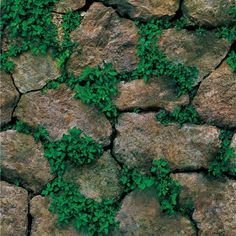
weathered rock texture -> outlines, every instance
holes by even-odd
[[[10,75],[4,72],[1,72],[0,77],[0,111],[1,109],[0,116],[0,125],[6,124],[7,123],[11,121],[12,114],[15,107],[19,99],[19,94],[14,85],[12,79]]]
[[[164,30],[158,41],[158,44],[160,48],[170,60],[176,63],[180,63],[184,64],[188,66],[192,66],[196,67],[199,71],[198,81],[194,82],[196,84],[215,69],[226,55],[230,47],[230,43],[225,39],[219,39],[215,33],[210,31],[200,35],[195,32],[192,32],[185,30],[178,31],[174,29],[167,29],[169,30]]]
[[[209,160],[213,158],[219,147],[219,132],[217,128],[205,125],[185,125],[180,129],[176,124],[172,124],[165,126],[156,121],[154,113],[139,114],[131,113],[127,113],[122,115],[121,115],[116,126],[117,132],[117,136],[114,142],[114,154],[117,159],[131,167],[138,167],[145,171],[150,169],[152,160],[156,159],[165,158],[173,169],[190,169],[207,168]]]
[[[86,1],[87,0],[61,0],[55,5],[54,10],[56,12],[61,13],[65,13],[69,11],[74,11],[80,9],[85,5]]]
[[[56,226],[57,216],[53,214],[48,210],[50,205],[50,199],[45,197],[39,196],[35,196],[30,202],[30,212],[33,218],[32,224],[31,235],[34,236],[64,236],[82,236],[85,234],[82,234],[77,231],[72,227],[68,228],[60,228]]]
[[[28,209],[28,205],[27,201],[28,197],[27,191],[22,188],[11,185],[6,182],[2,181],[0,183],[1,189],[0,193],[1,207],[1,220],[0,231],[2,236],[23,236],[27,235],[27,228],[28,222],[27,217]]]
[[[150,188],[143,191],[136,190],[126,196],[122,203],[121,209],[118,213],[117,218],[120,222],[120,229],[115,232],[114,235],[119,236],[123,235],[128,236],[132,235],[137,236],[151,236],[155,235],[162,236],[191,236],[195,235],[195,231],[189,220],[181,216],[163,216],[160,210],[160,206],[157,199],[157,194],[153,188]]]
[[[232,23],[236,21],[236,14],[229,14],[229,10],[233,7],[236,6],[236,1],[234,0],[184,0],[183,3],[182,8],[184,16],[185,16],[193,23],[198,25],[209,26],[213,26],[213,27]]]
[[[142,79],[129,82],[125,83],[126,82],[121,82],[118,87],[119,93],[114,99],[115,105],[121,110],[125,110],[135,108],[140,108],[144,109],[151,108],[164,108],[171,111],[175,106],[182,105],[187,105],[189,101],[188,95],[184,95],[180,97],[178,97],[175,90],[175,86],[171,80],[167,78],[153,78],[146,82]]]
[[[136,53],[136,49],[138,38],[138,30],[132,21],[120,18],[112,8],[103,6],[105,5],[96,2],[91,5],[79,27],[71,33],[71,39],[79,44],[78,48],[74,52],[68,62],[68,70],[76,75],[79,75],[86,65],[93,67],[98,65],[102,65],[104,62],[113,64],[114,68],[119,71],[131,71],[137,66],[138,60]]]
[[[0,155],[2,172],[2,176],[6,179],[13,182],[19,180],[21,184],[35,191],[39,191],[52,177],[50,174],[50,167],[48,162],[44,156],[43,152],[43,148],[41,144],[35,142],[32,136],[20,133],[16,132],[18,131],[8,130],[10,131],[0,132],[1,150]]]
[[[85,105],[79,100],[73,99],[74,93],[64,85],[62,85],[56,89],[50,90],[45,94],[39,92],[41,91],[28,93],[22,96],[20,101],[14,114],[19,118],[34,127],[41,125],[45,127],[48,131],[51,138],[55,139],[59,138],[71,128],[76,127],[82,130],[87,135],[92,136],[96,140],[105,145],[109,145],[109,137],[112,131],[110,124],[103,114],[98,111],[94,108],[90,106]]]
[[[110,5],[116,8],[119,13],[120,14],[124,16],[128,15],[130,18],[134,19],[149,20],[155,17],[168,16],[174,16],[179,7],[179,0],[164,0],[166,1],[158,0],[102,0],[106,5]]]
[[[30,53],[27,52],[22,54],[18,57],[12,58],[12,60],[15,64],[15,67],[12,75],[15,83],[18,88],[20,92],[24,93],[33,90],[41,89],[45,84],[46,86],[46,82],[50,80],[54,80],[60,76],[60,71],[56,64],[56,60],[54,62],[49,52],[47,55],[34,55]]]
[[[234,73],[228,64],[224,62],[204,80],[201,84],[196,97],[194,99],[193,103],[201,117],[207,122],[216,124],[220,126],[236,127],[236,73]]]
[[[94,164],[78,168],[68,168],[65,173],[64,178],[74,182],[78,184],[80,192],[86,197],[95,199],[97,201],[102,201],[103,199],[110,198],[117,199],[121,195],[122,189],[119,183],[120,167],[112,157],[109,152],[106,152],[98,161],[94,162]]]
[[[176,174],[172,176],[184,187],[180,196],[181,203],[192,202],[195,208],[192,216],[196,223],[199,229],[199,236],[216,235],[223,235],[232,236],[236,234],[236,181],[226,179],[221,182],[214,180],[208,180],[203,174]]]

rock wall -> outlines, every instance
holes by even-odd
[[[0,134],[1,146],[1,231],[3,236],[33,235],[38,236],[104,235],[151,236],[189,235],[206,236],[210,235],[235,236],[236,232],[236,61],[235,47],[236,35],[236,0],[102,0],[98,1],[86,0],[57,0],[50,13],[58,31],[57,39],[60,47],[56,53],[52,44],[44,55],[28,50],[8,56],[15,65],[13,71],[1,71],[1,130]],[[68,225],[58,226],[59,217],[48,207],[58,193],[51,192],[51,198],[43,192],[58,176],[66,181],[73,182],[85,201],[93,202],[94,212],[99,208],[97,215],[83,219],[71,210],[70,202],[76,200],[71,198],[64,207],[61,217],[65,217],[67,208],[73,212],[68,221]],[[159,181],[175,180],[181,188],[173,208],[176,214],[169,216],[165,210],[165,199],[161,201],[160,192],[172,193],[168,181],[162,190],[158,189],[159,183],[139,188],[137,182],[143,182],[137,172],[152,179],[152,163],[163,159],[171,168],[168,178],[159,176]],[[104,151],[93,162],[82,165],[73,164],[68,157],[92,158],[96,151],[89,145],[94,142]],[[8,24],[3,27],[2,53],[9,52],[16,40],[8,36],[12,26],[8,18]],[[199,72],[187,93],[180,94],[176,93],[176,87],[186,82],[193,66]],[[74,26],[65,23],[67,18],[76,16],[72,14],[79,14],[80,24]],[[109,208],[114,217],[101,219],[107,216],[109,211],[102,204],[109,198],[115,203]],[[75,127],[82,131],[82,138],[78,140],[69,132]],[[124,174],[125,168],[137,171],[132,177]],[[74,202],[74,210],[82,206],[81,199]],[[191,107],[195,113],[180,113],[187,107]],[[134,180],[127,189],[121,184],[131,181],[128,177]],[[104,66],[111,63],[113,67],[111,71],[105,71]],[[121,223],[118,227],[112,228],[113,219]],[[55,168],[62,168],[64,173],[54,172]],[[97,68],[94,73],[85,70],[89,68]],[[191,210],[186,212],[186,205],[191,204]],[[115,86],[109,84],[104,77],[110,79]],[[157,114],[166,114],[161,121]],[[59,142],[60,148],[54,153],[54,149]],[[145,36],[140,29],[140,23],[145,31]],[[155,28],[155,24],[162,27],[160,31]],[[81,231],[81,222],[87,222]],[[63,49],[63,41],[68,47]],[[49,157],[50,150],[53,155]],[[149,76],[148,81],[144,76]]]

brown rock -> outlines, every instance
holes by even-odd
[[[27,235],[27,227],[28,221],[27,217],[28,209],[28,205],[27,201],[28,197],[27,191],[22,188],[11,185],[6,182],[2,181],[0,183],[1,189],[0,193],[1,205],[1,220],[0,231],[2,236],[23,236]]]
[[[42,188],[52,177],[50,174],[50,167],[48,162],[45,158],[43,154],[43,148],[40,143],[36,143],[31,135],[22,134],[12,130],[8,130],[0,133],[1,147],[1,152],[0,154],[2,163],[2,176],[10,181],[20,180],[23,185],[35,191],[40,191]]]
[[[117,218],[120,222],[120,229],[113,234],[117,236],[121,235],[128,236],[134,235],[137,236],[154,236],[152,235],[161,236],[184,236],[195,235],[194,229],[189,220],[181,216],[166,216],[161,214],[160,210],[160,206],[157,199],[157,194],[153,188],[148,188],[143,191],[137,190],[133,191],[131,194],[127,195],[123,201],[121,209],[118,213]]]
[[[236,19],[236,14],[229,14],[229,10],[236,5],[236,1],[234,0],[216,0],[212,1],[206,0],[184,0],[183,3],[182,8],[184,16],[186,16],[189,20],[195,24],[197,24],[205,26],[218,26],[226,24],[233,23]]]
[[[52,13],[52,23],[56,26],[58,34],[57,33],[57,38],[58,42],[62,43],[64,39],[63,40],[64,34],[64,30],[62,24],[63,26],[63,15],[61,14],[56,13]]]
[[[210,179],[212,180],[207,179],[204,175],[200,174],[176,174],[172,176],[184,187],[180,196],[180,201],[183,203],[187,201],[191,202],[192,201],[195,208],[194,212],[192,216],[196,223],[199,229],[199,236],[206,236],[211,235],[234,236],[236,233],[236,198],[235,200],[236,192],[236,182],[232,180],[225,179],[220,182],[216,180]]]
[[[67,133],[68,130],[74,127],[78,128],[85,132],[85,134],[91,136],[96,140],[104,145],[108,145],[110,141],[109,138],[112,132],[111,126],[109,122],[102,113],[101,113],[93,107],[84,104],[79,100],[74,99],[73,97],[75,93],[69,89],[65,85],[61,85],[58,89],[49,90],[46,94],[39,92],[41,91],[28,93],[22,96],[20,101],[14,114],[19,118],[34,127],[41,125],[45,127],[48,131],[51,138],[56,139],[61,138],[64,133]]]
[[[79,168],[71,168],[67,169],[64,178],[74,182],[78,184],[79,190],[82,194],[88,198],[92,198],[99,202],[105,199],[110,198],[116,199],[121,195],[122,189],[119,183],[119,175],[120,167],[112,157],[109,152],[106,152],[98,161],[91,165],[86,166]]]
[[[138,40],[138,30],[132,21],[126,19],[120,18],[112,8],[106,8],[103,4],[95,2],[91,6],[85,15],[83,21],[77,29],[71,33],[71,39],[79,44],[78,48],[76,50],[72,55],[68,62],[68,71],[78,76],[86,65],[92,67],[99,65],[101,65],[105,62],[113,64],[115,69],[119,71],[132,71],[137,66],[138,60],[136,53],[136,48]]]
[[[170,16],[174,16],[179,7],[179,0],[164,0],[166,1],[158,0],[102,0],[104,3],[112,6],[116,8],[116,9],[120,14],[124,16],[128,15],[130,18],[134,19],[149,20],[152,18],[157,17]]]
[[[160,48],[166,55],[170,60],[176,63],[181,63],[187,66],[194,66],[198,68],[199,72],[198,80],[195,85],[215,69],[226,55],[230,47],[230,43],[225,39],[219,39],[214,32],[208,31],[204,34],[201,35],[196,33],[185,30],[178,31],[174,29],[167,29],[169,30],[164,30],[158,41],[158,44]]]
[[[1,109],[0,116],[0,124],[2,125],[6,123],[10,122],[14,108],[16,105],[19,99],[19,94],[16,89],[14,85],[10,75],[4,72],[1,72],[0,77],[1,77],[0,84],[0,111]]]
[[[81,8],[85,5],[86,1],[87,0],[59,0],[58,4],[57,2],[54,8],[54,11],[60,13],[65,13],[69,11],[75,11]]]
[[[46,83],[49,80],[54,80],[60,76],[60,71],[56,64],[55,60],[54,62],[49,52],[47,55],[34,55],[30,53],[27,52],[22,54],[18,57],[12,58],[12,60],[15,64],[14,70],[12,75],[15,83],[19,90],[23,93],[33,90],[41,89]]]
[[[219,147],[219,132],[217,128],[205,125],[185,125],[180,129],[176,124],[172,124],[165,126],[156,121],[154,113],[142,113],[138,114],[132,113],[126,113],[121,115],[116,126],[118,134],[114,142],[114,154],[117,160],[131,167],[138,167],[145,171],[150,169],[152,160],[156,159],[165,158],[173,169],[180,169],[182,170],[189,169],[208,168],[208,161],[214,157]]]
[[[32,224],[31,235],[34,236],[84,236],[84,234],[82,234],[75,230],[74,228],[70,227],[64,228],[60,228],[56,226],[57,216],[53,214],[48,210],[50,205],[50,202],[49,198],[44,197],[40,196],[36,196],[31,200],[30,205],[30,212],[33,218]]]
[[[235,74],[227,63],[223,63],[223,64],[208,76],[201,84],[196,97],[194,98],[193,103],[201,117],[207,122],[212,122],[220,126],[236,127],[236,72]]]
[[[125,83],[124,81],[120,83],[118,88],[119,92],[118,96],[114,98],[114,102],[118,109],[125,110],[135,108],[140,108],[144,109],[151,108],[164,108],[171,111],[175,106],[188,104],[189,100],[188,95],[184,95],[178,98],[175,91],[175,87],[171,80],[167,78],[153,78],[146,82],[142,79],[129,82]]]

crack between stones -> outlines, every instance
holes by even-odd
[[[30,212],[30,203],[31,197],[29,193],[28,198],[28,210],[27,217],[28,219],[27,232],[26,236],[30,236],[31,235],[32,225],[33,218]]]

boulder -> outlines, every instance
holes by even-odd
[[[204,168],[208,168],[208,162],[214,157],[218,150],[219,146],[219,130],[213,126],[203,125],[195,125],[187,124],[180,128],[175,124],[163,125],[156,121],[154,113],[125,113],[119,117],[116,127],[117,131],[117,135],[114,141],[114,146],[113,151],[117,160],[131,167],[137,167],[144,171],[149,171],[153,160],[163,158],[168,161],[172,169],[185,170],[194,170]]]
[[[75,11],[81,9],[84,5],[85,7],[86,0],[60,0],[55,4],[54,11],[60,13],[65,13],[69,11]]]
[[[68,71],[77,76],[80,75],[85,66],[95,67],[104,63],[112,63],[115,69],[120,72],[125,71],[131,71],[136,68],[138,62],[138,58],[136,54],[136,49],[138,41],[138,29],[132,21],[119,17],[113,9],[109,7],[105,7],[102,3],[94,2],[86,13],[81,24],[71,33],[71,39],[79,45],[70,58],[67,65]]]
[[[49,133],[50,137],[53,139],[58,139],[70,129],[76,127],[82,130],[86,135],[91,136],[97,141],[104,145],[108,145],[110,141],[109,138],[112,132],[111,126],[109,122],[105,117],[105,115],[101,113],[93,107],[84,104],[79,100],[73,98],[75,94],[72,90],[68,89],[63,83],[58,89],[49,90],[45,95],[41,91],[28,93],[22,96],[20,101],[14,114],[16,116],[25,122],[34,127],[41,125],[45,127]]]

